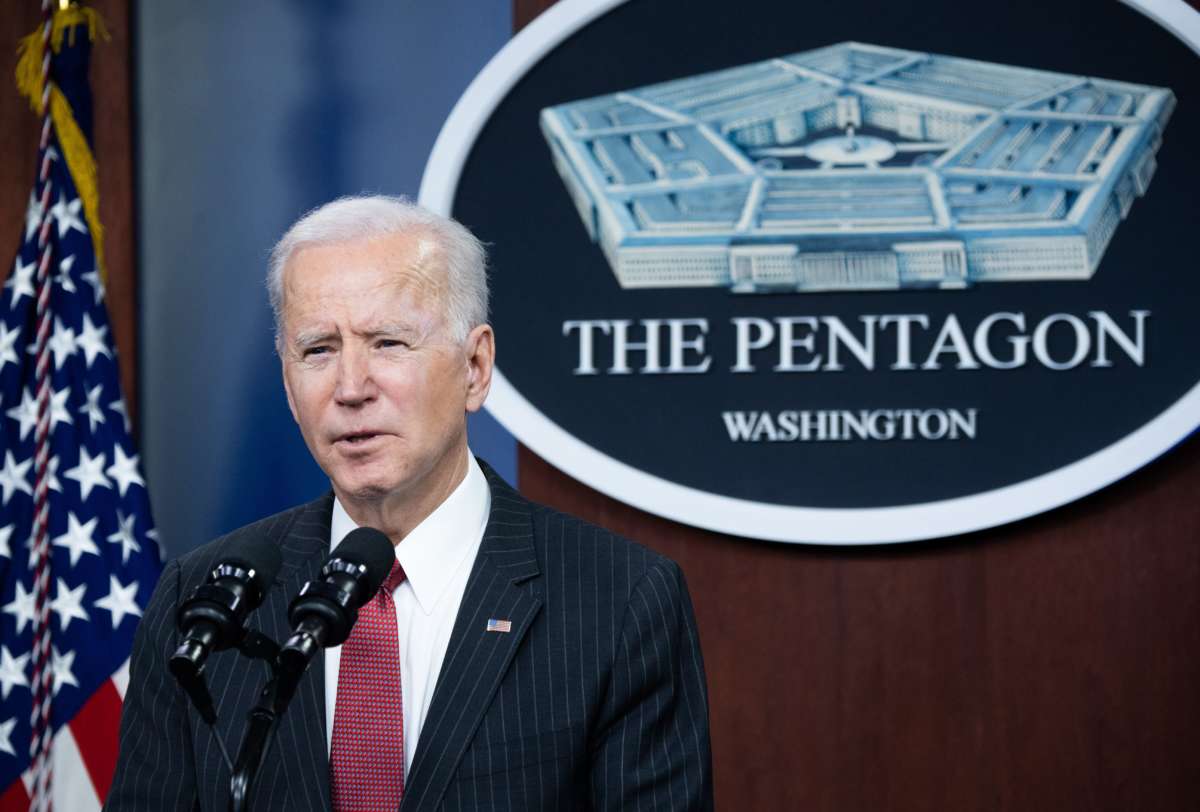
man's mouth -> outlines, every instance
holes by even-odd
[[[353,446],[357,446],[362,445],[379,436],[376,432],[363,431],[361,432],[353,432],[341,435],[336,440],[337,443],[344,443]]]

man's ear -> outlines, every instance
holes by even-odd
[[[482,407],[490,389],[495,357],[495,344],[494,331],[489,324],[482,324],[475,327],[468,335],[465,344],[467,371],[466,410],[473,413],[478,411]]]

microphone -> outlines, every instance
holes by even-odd
[[[263,600],[282,564],[282,557],[278,547],[271,541],[262,537],[247,539],[231,546],[207,578],[179,608],[176,620],[184,638],[168,662],[169,669],[188,693],[204,720],[211,725],[216,721],[215,710],[201,674],[206,660],[210,654],[238,644],[245,635],[244,624],[247,617]]]
[[[275,706],[276,712],[281,713],[290,701],[308,664],[320,649],[344,643],[357,619],[358,609],[376,594],[395,562],[394,547],[385,534],[373,528],[363,527],[351,531],[336,548],[322,570],[320,579],[308,582],[289,605],[289,621],[293,627],[293,633],[280,649],[277,659],[278,683]]]

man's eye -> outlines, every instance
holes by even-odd
[[[317,357],[328,353],[330,348],[326,346],[314,346],[305,348],[302,352],[302,357],[307,359]]]
[[[407,346],[405,342],[397,339],[380,339],[377,343],[377,347],[385,349],[394,348]]]

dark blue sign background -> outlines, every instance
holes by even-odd
[[[1200,105],[1195,102],[1197,59],[1189,48],[1135,10],[1113,3],[1010,2],[981,8],[962,3],[886,4],[850,1],[833,4],[724,3],[637,1],[618,7],[554,49],[515,86],[481,133],[462,173],[452,213],[492,245],[494,301],[500,368],[521,394],[562,428],[611,457],[672,482],[743,499],[805,507],[866,507],[920,503],[986,491],[1046,473],[1100,450],[1154,418],[1200,381],[1200,325],[1195,316],[1200,290],[1195,268],[1200,212]],[[987,283],[966,290],[736,295],[723,288],[623,290],[583,226],[553,165],[537,119],[543,107],[849,41],[1171,88],[1179,99],[1157,155],[1158,171],[1146,196],[1135,201],[1091,281]],[[1053,371],[1032,362],[1018,370],[889,371],[889,349],[873,372],[851,361],[843,372],[774,373],[766,360],[754,374],[734,374],[734,316],[837,316],[856,331],[860,314],[925,313],[931,321],[926,348],[946,315],[955,313],[968,333],[986,315],[1001,311],[1024,312],[1029,330],[1047,314],[1105,311],[1132,334],[1132,309],[1149,310],[1144,368],[1110,345],[1114,367]],[[731,443],[720,412],[879,408],[979,408],[976,440]],[[577,338],[562,336],[565,319],[708,318],[711,371],[702,375],[573,376],[578,357]],[[1060,358],[1070,347],[1052,344]]]

